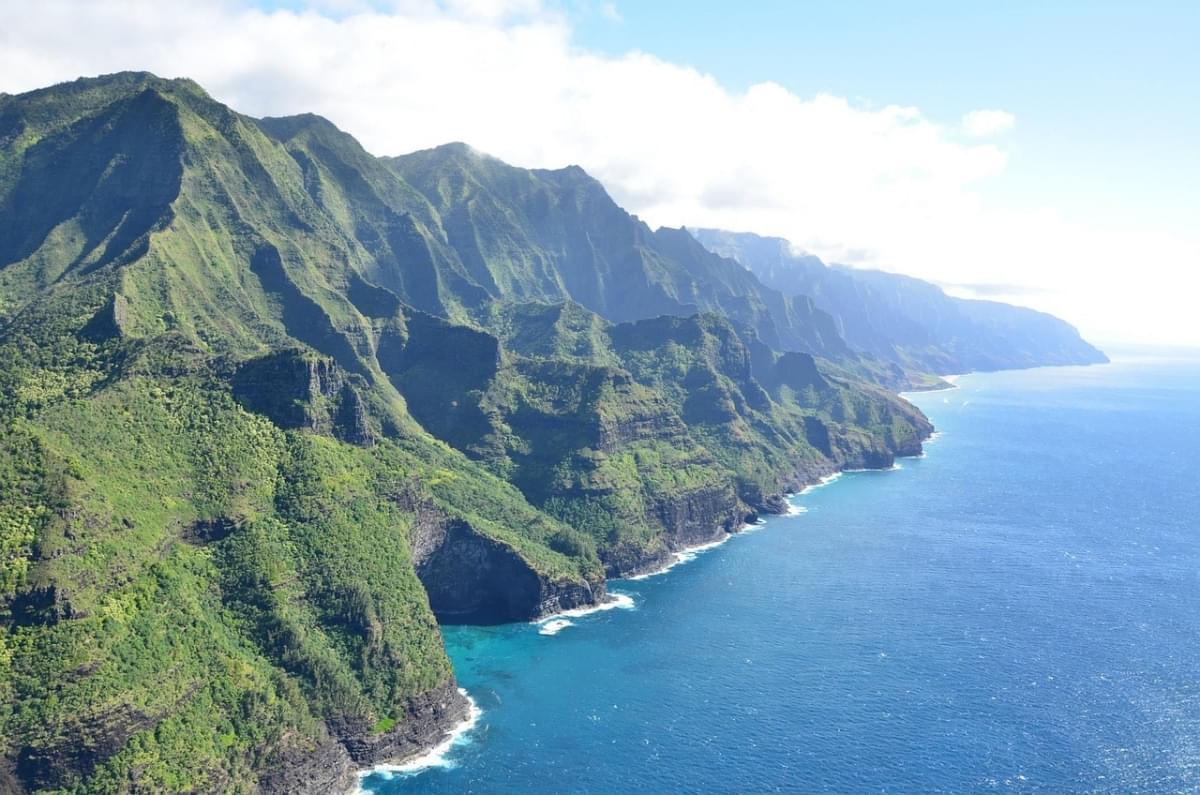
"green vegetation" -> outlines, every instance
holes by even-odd
[[[834,317],[847,342],[856,349],[868,352],[895,369],[874,366],[877,381],[915,389],[935,387],[939,380],[919,375],[921,370],[940,374],[1064,364],[1091,364],[1106,361],[1105,355],[1081,338],[1077,330],[1058,318],[1026,308],[992,302],[949,297],[935,284],[899,274],[827,265],[814,255],[801,254],[785,239],[699,228],[691,233],[713,252],[739,261],[765,284],[787,295],[811,296],[816,307]]]
[[[308,759],[374,761],[374,742],[413,728],[418,699],[452,690],[453,679],[426,587],[448,528],[467,528],[482,559],[436,561],[456,581],[494,564],[522,583],[493,583],[516,615],[531,615],[552,599],[599,593],[604,574],[650,565],[674,549],[736,528],[750,512],[777,508],[773,495],[841,465],[886,465],[894,453],[914,450],[930,427],[914,408],[854,376],[883,366],[852,353],[812,302],[781,297],[734,263],[706,252],[682,230],[651,230],[624,212],[582,170],[524,171],[455,145],[392,160],[377,159],[319,117],[250,120],[213,101],[194,83],[123,73],[0,99],[0,790],[79,793],[288,791],[276,774]]]

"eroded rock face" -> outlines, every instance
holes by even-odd
[[[731,483],[719,487],[695,489],[672,498],[662,500],[651,507],[648,519],[652,525],[663,529],[661,543],[655,547],[645,548],[629,544],[618,544],[603,551],[602,556],[608,578],[618,578],[654,571],[668,565],[679,551],[696,546],[711,543],[739,530],[746,521],[755,521],[756,515],[741,502]]]
[[[708,543],[738,529],[745,512],[739,509],[737,497],[730,484],[720,488],[698,489],[684,494],[677,498],[661,503],[655,507],[656,520],[666,529],[668,546],[674,549]]]
[[[330,725],[328,733],[317,746],[296,746],[278,754],[259,778],[259,791],[265,795],[325,795],[351,791],[358,771],[383,763],[400,763],[438,744],[447,731],[467,717],[469,705],[466,699],[458,690],[454,680],[450,679],[437,687],[405,701],[393,729],[375,734],[364,724]]]
[[[327,737],[324,742],[314,747],[299,746],[277,756],[259,777],[258,792],[264,795],[312,795],[347,792],[353,788],[355,777],[355,769],[349,754],[344,746],[331,737]]]
[[[115,292],[82,330],[82,337],[96,341],[101,341],[114,338],[127,336],[129,324],[129,307],[127,297]]]
[[[469,707],[468,701],[458,690],[455,681],[451,679],[434,689],[408,699],[402,711],[402,718],[391,730],[377,734],[367,732],[365,726],[354,727],[340,738],[351,759],[360,768],[391,761],[400,761],[423,752],[436,745],[446,731],[467,718]]]
[[[359,387],[354,384],[359,377],[346,373],[332,358],[313,355],[299,350],[277,352],[246,362],[239,367],[233,379],[234,398],[249,410],[266,416],[281,428],[307,428],[315,432],[331,435],[353,444],[372,445],[376,438]]]
[[[134,734],[154,726],[155,719],[127,705],[121,705],[116,708],[77,722],[73,732],[73,741],[68,743],[56,743],[42,747],[27,746],[21,750],[16,760],[15,773],[30,791],[59,788],[72,781],[89,776],[99,764],[119,751]]]
[[[665,403],[657,402],[645,406],[642,411],[632,413],[616,421],[601,417],[596,418],[597,438],[594,449],[611,454],[617,452],[626,446],[639,441],[652,440],[674,443],[686,436],[687,428]],[[628,390],[628,377],[620,374],[625,384],[614,378],[615,388]]]
[[[448,517],[432,506],[419,506],[410,539],[415,569],[429,597],[431,608],[441,623],[493,624],[532,620],[545,615],[594,604],[604,599],[604,583],[591,583],[584,580],[556,582],[538,573],[511,547],[476,531],[467,521]]]

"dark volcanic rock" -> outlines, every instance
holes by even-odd
[[[17,626],[52,626],[63,620],[71,619],[76,616],[76,611],[72,606],[68,595],[56,585],[32,587],[14,596],[9,605],[9,610],[13,623]]]
[[[30,792],[67,787],[71,782],[90,775],[97,765],[119,751],[136,732],[153,726],[155,720],[127,705],[121,705],[105,714],[77,720],[69,742],[55,743],[41,747],[27,746],[21,749],[16,763],[16,775]]]
[[[432,505],[416,505],[417,517],[410,535],[414,565],[418,576],[425,588],[435,615],[441,623],[492,624],[528,620],[569,609],[596,604],[605,598],[604,583],[583,580],[555,582],[538,573],[512,548],[477,531],[466,521],[449,517]]]
[[[118,293],[112,295],[102,308],[82,330],[82,337],[96,341],[100,341],[125,336],[129,321],[128,300],[122,295]]]
[[[469,706],[467,700],[458,690],[454,681],[450,680],[438,687],[407,700],[403,710],[404,719],[391,730],[376,734],[366,732],[364,726],[350,728],[340,739],[355,763],[361,768],[390,761],[400,761],[423,752],[438,744],[447,730],[467,718]]]
[[[376,439],[359,388],[355,383],[362,378],[346,373],[333,359],[299,350],[286,350],[249,361],[239,367],[233,379],[233,396],[249,410],[264,415],[283,428],[307,428],[315,432],[336,436],[345,441],[361,445],[371,445]]]
[[[333,725],[317,747],[300,745],[278,753],[270,760],[259,780],[259,791],[265,795],[324,795],[348,791],[353,787],[357,770],[385,763],[400,763],[438,744],[448,731],[467,717],[469,704],[452,679],[433,689],[407,700],[395,728],[375,734],[364,723]]]
[[[729,485],[721,489],[698,489],[661,503],[656,508],[656,518],[666,530],[668,544],[674,549],[708,543],[739,528],[744,511],[739,508],[737,496]]]
[[[299,746],[277,754],[271,759],[259,777],[258,792],[264,795],[330,795],[352,790],[355,778],[355,766],[345,747],[331,737],[326,737],[319,746]]]

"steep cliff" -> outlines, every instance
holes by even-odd
[[[897,274],[827,265],[813,255],[800,253],[787,240],[708,229],[694,229],[696,238],[715,253],[737,260],[764,283],[786,295],[804,295],[836,321],[836,329],[849,345],[890,362],[943,374],[1049,365],[1092,364],[1108,361],[1104,354],[1082,339],[1076,329],[1051,315],[1001,303],[952,298],[934,284]]]
[[[425,749],[464,714],[437,621],[520,621],[604,599],[604,576],[659,565],[677,549],[734,531],[755,511],[779,508],[779,493],[839,465],[885,465],[893,454],[916,450],[929,425],[912,407],[849,374],[871,364],[844,345],[815,304],[775,293],[735,263],[703,251],[680,230],[651,231],[618,207],[581,169],[526,172],[453,146],[400,161],[380,161],[318,117],[252,120],[216,102],[192,82],[123,73],[0,99],[0,786],[20,792],[207,791],[322,792],[345,785],[354,769]]]

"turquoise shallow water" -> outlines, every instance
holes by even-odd
[[[1100,368],[1064,368],[970,376],[955,390],[913,396],[942,432],[922,459],[905,459],[898,471],[852,474],[793,500],[807,513],[775,519],[659,577],[610,586],[633,599],[634,607],[585,616],[551,637],[530,625],[445,630],[459,679],[484,711],[477,725],[434,766],[412,774],[369,777],[364,785],[377,793],[702,791],[953,792],[1200,792],[1200,362],[1135,359]]]

